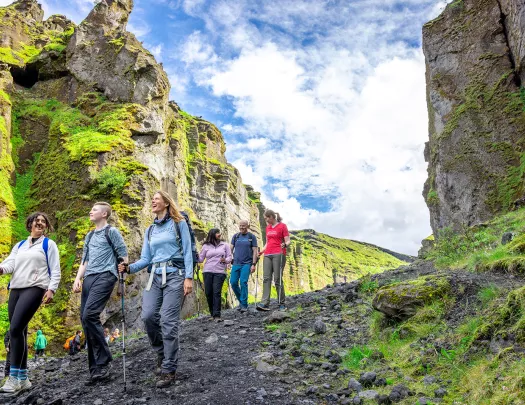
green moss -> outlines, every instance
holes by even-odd
[[[426,202],[427,200],[427,204],[432,205],[438,205],[439,203],[439,198],[437,192],[432,188],[428,191]]]
[[[0,96],[8,105],[12,105],[12,103],[10,97],[5,91],[0,89]]]
[[[22,61],[10,48],[0,47],[0,62],[7,63],[5,64],[16,65],[18,66],[22,65]]]

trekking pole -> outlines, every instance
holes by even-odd
[[[260,256],[258,255],[256,265],[256,269],[255,294],[255,308],[257,305],[258,287],[258,278],[260,263]],[[260,253],[260,247],[258,247],[258,254],[261,254]]]
[[[200,317],[200,307],[198,291],[199,289],[199,264],[197,264],[196,269],[197,280],[196,281],[196,292],[195,290],[197,305],[197,309],[198,317]]]
[[[278,304],[280,307],[281,303],[281,296],[283,288],[283,258],[285,250],[285,248],[282,248],[281,254],[280,257],[280,265],[279,269],[280,273],[280,277],[279,278],[280,282],[278,294]]]
[[[126,392],[126,359],[125,336],[125,294],[124,277],[122,273],[118,272],[119,276],[119,283],[118,292],[121,297],[122,324],[122,348],[123,368],[124,392]],[[122,258],[118,258],[118,262],[121,263],[125,260]]]

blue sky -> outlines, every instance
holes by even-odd
[[[428,138],[428,122],[425,97],[425,67],[421,49],[421,26],[444,9],[445,1],[433,0],[136,0],[129,27],[163,65],[172,84],[171,97],[186,111],[215,123],[222,131],[228,146],[227,157],[240,171],[244,181],[262,192],[265,205],[280,211],[291,229],[312,228],[332,235],[370,242],[398,251],[415,254],[422,239],[430,234],[428,211],[421,195],[427,171],[423,156],[424,143]],[[46,16],[57,13],[64,14],[79,24],[94,4],[91,0],[44,0]]]

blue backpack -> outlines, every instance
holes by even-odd
[[[48,272],[49,277],[51,277],[51,273],[48,256],[49,239],[46,237],[45,237],[42,243],[42,247],[44,251],[46,259],[47,266]],[[18,249],[20,249],[20,247],[28,240],[24,239],[26,240],[22,240],[18,245]],[[7,289],[9,290],[10,288],[10,284],[9,282]]]

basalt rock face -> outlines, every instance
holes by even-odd
[[[79,326],[79,295],[71,293],[71,285],[77,271],[84,238],[91,226],[87,216],[93,201],[109,201],[115,210],[111,223],[122,231],[133,261],[139,257],[145,230],[152,221],[150,200],[157,189],[166,190],[190,216],[199,241],[203,240],[207,230],[213,226],[221,229],[226,238],[236,233],[238,220],[247,219],[253,223],[251,231],[260,237],[258,195],[244,186],[237,170],[226,161],[224,139],[215,125],[183,112],[176,103],[168,101],[170,86],[164,69],[134,36],[125,30],[133,3],[125,0],[102,0],[78,27],[62,16],[53,16],[44,22],[41,6],[34,0],[21,0],[0,10],[0,244],[0,256],[4,258],[15,242],[26,236],[24,221],[27,214],[36,209],[49,213],[56,231],[51,237],[59,244],[63,272],[61,286],[55,297],[55,303],[38,312],[31,326],[43,326],[54,349],[60,347],[63,338]],[[145,273],[126,278],[127,321],[130,331],[142,327],[140,316],[142,289],[147,278]],[[120,300],[114,295],[102,318],[110,327],[120,323]],[[195,294],[185,300],[183,316],[195,311]],[[0,318],[6,313],[6,293],[1,293]],[[0,335],[8,325],[0,319]],[[8,279],[1,277],[0,287],[6,287]]]
[[[441,16],[425,25],[423,31],[423,45],[427,69],[427,95],[430,139],[427,145],[425,157],[429,164],[427,181],[424,188],[424,195],[431,214],[431,224],[435,234],[444,227],[458,228],[483,222],[520,204],[524,198],[525,150],[525,91],[522,86],[525,75],[525,3],[520,0],[457,0],[447,6]]]

